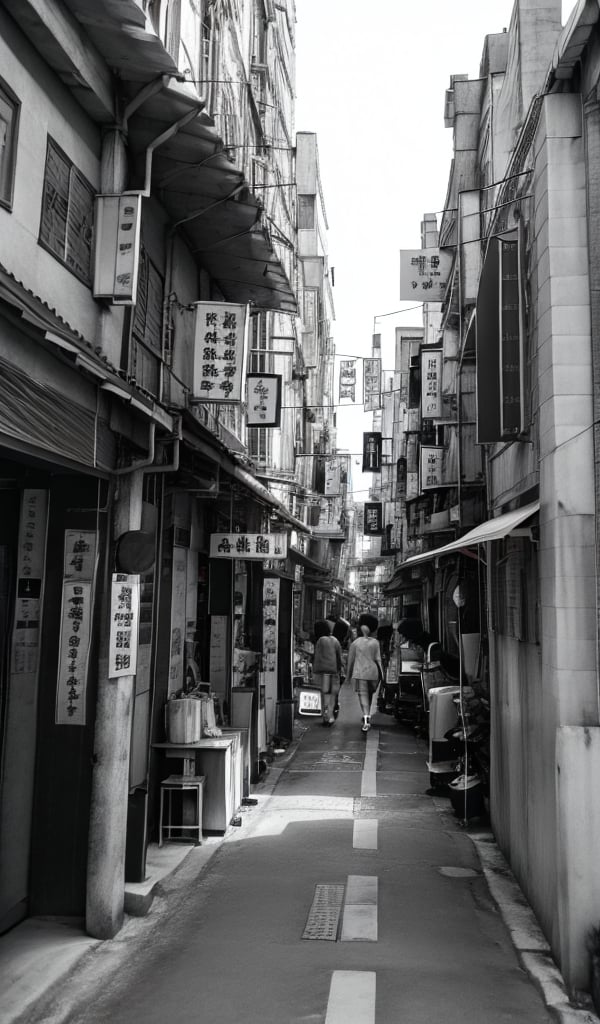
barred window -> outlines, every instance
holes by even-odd
[[[49,135],[47,146],[39,237],[39,243],[50,252],[85,284],[91,286],[91,271],[94,197],[95,189]]]
[[[160,365],[162,361],[162,329],[164,286],[163,278],[149,257],[143,243],[140,248],[140,262],[137,297],[132,327],[132,360],[131,373],[135,377],[137,384],[155,396],[160,398]]]
[[[12,203],[15,167],[17,134],[20,105],[16,98],[9,89],[0,81],[0,205],[10,208]]]

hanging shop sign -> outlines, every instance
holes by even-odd
[[[421,353],[421,409],[423,418],[440,418],[442,414],[442,349],[423,349]]]
[[[142,195],[97,195],[95,203],[94,226],[94,268],[93,297],[107,299],[114,304],[131,305],[136,304],[140,254]]]
[[[213,302],[197,302],[196,306],[193,397],[194,401],[240,403],[242,399],[242,384],[246,344],[247,316],[248,307],[244,305]]]
[[[281,423],[282,379],[281,375],[269,374],[247,373],[246,378],[247,427],[279,427]]]
[[[339,378],[339,397],[340,401],[345,398],[349,399],[353,402],[355,401],[356,383],[356,360],[342,360],[340,363]]]
[[[20,513],[16,570],[17,586],[11,655],[11,675],[23,676],[36,674],[39,662],[41,617],[42,613],[42,591],[44,572],[48,507],[48,494],[46,490],[24,489]]]
[[[363,433],[363,449],[362,472],[381,472],[382,456],[382,436],[380,432]]]
[[[365,411],[373,411],[381,408],[381,358],[365,358],[363,361],[363,398]]]
[[[108,674],[109,678],[136,674],[139,618],[139,576],[116,573],[112,575],[111,588],[109,655]]]
[[[272,559],[286,559],[288,551],[288,533],[259,534],[233,533],[231,534],[212,534],[210,538],[210,557],[217,558],[265,560]]]
[[[400,250],[400,300],[414,300],[428,302],[439,302],[443,300],[450,276],[452,264],[452,254],[434,247],[421,250]]]
[[[421,446],[420,453],[420,470],[421,490],[425,490],[433,488],[437,488],[445,485],[444,476],[444,458],[446,450],[444,446]]]
[[[98,535],[96,531],[65,530],[59,652],[55,715],[55,724],[81,726],[86,724],[86,700],[93,606],[93,599],[98,547]]]
[[[364,534],[374,536],[381,535],[383,532],[382,507],[382,503],[374,502],[364,504]]]
[[[339,495],[341,492],[341,460],[337,459],[328,459],[325,463],[325,474],[324,491],[325,495]]]

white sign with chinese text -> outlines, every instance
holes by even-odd
[[[345,398],[350,399],[353,403],[355,400],[356,376],[356,360],[342,360],[340,363],[339,376],[339,395],[340,401]]]
[[[363,361],[363,389],[364,407],[365,411],[373,411],[381,408],[381,358],[365,358]]]
[[[82,580],[90,581],[94,578],[96,559],[97,535],[95,531],[65,530],[64,564],[63,579]]]
[[[55,719],[56,725],[72,725],[83,726],[86,722],[86,699],[92,616],[92,583],[88,581],[75,581],[64,580],[62,590],[61,622]]]
[[[426,348],[421,351],[421,361],[422,417],[427,418],[440,418],[442,414],[442,349],[429,350]]]
[[[269,374],[248,373],[246,377],[247,427],[279,427],[281,420],[281,398],[282,380],[281,375]]]
[[[325,464],[325,476],[324,491],[325,495],[339,495],[341,492],[341,461],[338,459],[328,459]]]
[[[108,677],[130,676],[136,674],[139,618],[139,576],[115,573],[112,577],[111,586],[110,627]]]
[[[414,300],[426,302],[441,302],[444,297],[451,271],[453,256],[448,252],[435,248],[430,248],[421,250],[400,250],[400,300]]]
[[[197,302],[196,310],[193,397],[195,401],[238,403],[242,402],[242,384],[246,343],[247,305],[212,302]]]
[[[230,558],[264,560],[273,559],[286,559],[288,551],[288,533],[258,534],[234,533],[232,534],[212,534],[210,538],[210,557],[217,558]]]
[[[443,469],[445,448],[442,446],[421,446],[420,452],[421,458],[421,490],[440,487],[444,485],[443,476]]]

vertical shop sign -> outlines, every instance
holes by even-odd
[[[267,693],[277,694],[278,631],[280,587],[280,579],[267,577],[263,582],[263,675]]]
[[[112,575],[111,588],[108,678],[113,678],[136,674],[139,619],[139,576],[116,573]]]
[[[340,401],[346,397],[355,403],[356,375],[356,360],[343,360],[340,362],[339,381],[339,397]]]
[[[238,403],[242,401],[242,391],[247,321],[247,309],[245,305],[210,302],[195,303],[196,312],[193,397],[195,401]]]
[[[325,495],[339,495],[341,492],[341,463],[339,459],[330,459],[325,461],[325,474],[324,491]]]
[[[60,635],[55,716],[55,725],[86,725],[86,700],[93,604],[93,590],[96,568],[98,544],[98,535],[96,531],[66,530],[64,543]]]
[[[440,418],[442,414],[442,349],[423,349],[421,353],[421,401],[422,417],[427,418]]]
[[[364,508],[364,535],[377,536],[383,534],[382,507],[382,503],[376,502],[365,503]]]
[[[519,244],[518,237],[507,240],[502,239],[500,243],[500,423],[502,439],[509,439],[523,432],[523,414],[524,404],[522,367],[523,363],[523,338],[520,295],[521,291],[519,268]]]
[[[281,375],[271,374],[247,373],[246,378],[247,427],[279,427],[281,422],[281,407],[282,379]]]
[[[381,472],[382,456],[382,436],[380,432],[370,432],[368,433],[363,433],[363,449],[362,472]]]
[[[365,358],[363,361],[363,398],[365,411],[373,411],[381,408],[381,358]]]
[[[17,562],[17,588],[11,657],[11,673],[15,676],[35,675],[38,669],[42,607],[42,587],[44,571],[48,507],[48,494],[46,490],[24,489],[22,499],[18,539]]]
[[[420,452],[421,458],[420,473],[421,471],[421,490],[425,490],[444,486],[443,472],[445,447],[441,446],[421,446]]]
[[[222,699],[227,695],[228,662],[228,616],[211,614],[210,635],[209,667],[211,687]]]

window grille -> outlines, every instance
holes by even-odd
[[[39,243],[50,252],[85,284],[91,286],[91,265],[93,226],[93,214],[95,190],[52,138],[48,137],[43,189]]]

